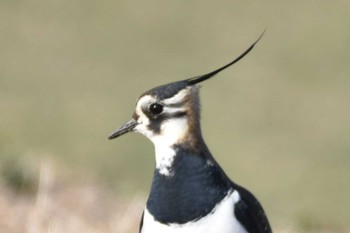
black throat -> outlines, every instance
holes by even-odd
[[[164,224],[175,223],[181,224],[189,221],[193,221],[205,216],[212,211],[216,204],[220,202],[228,193],[230,189],[230,181],[216,162],[212,158],[209,151],[203,150],[209,155],[205,156],[190,151],[178,145],[173,147],[176,153],[171,169],[171,175],[167,176],[161,174],[158,169],[155,170],[151,189],[147,204],[148,211],[154,216],[156,220]]]

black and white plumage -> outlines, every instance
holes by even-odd
[[[243,58],[254,46],[260,38],[241,55],[230,63],[210,73],[181,81],[175,82],[154,88],[142,94],[137,102],[135,111],[131,120],[113,133],[109,138],[112,139],[132,131],[143,134],[151,140],[155,147],[156,163],[151,190],[141,221],[140,228],[140,233],[268,233],[272,231],[263,209],[255,197],[247,190],[231,181],[213,157],[206,145],[201,134],[200,119],[200,107],[198,83],[208,79]]]

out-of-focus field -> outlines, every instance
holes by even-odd
[[[243,51],[266,29],[266,33],[255,49],[244,59],[215,78],[202,84],[201,93],[203,110],[202,125],[206,141],[218,161],[236,182],[249,188],[261,201],[276,232],[350,232],[350,184],[350,1],[344,1],[223,1],[119,1],[105,0],[99,1],[67,0],[45,1],[5,0],[0,3],[0,232],[10,233],[19,232],[137,232],[141,212],[147,196],[154,164],[153,145],[140,135],[127,135],[114,141],[107,141],[108,134],[131,117],[135,102],[140,93],[154,86],[208,72],[226,63]]]

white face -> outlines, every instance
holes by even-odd
[[[146,95],[140,98],[136,106],[136,110],[135,112],[138,117],[137,120],[138,124],[134,130],[146,136],[153,142],[155,146],[169,146],[174,144],[182,140],[184,136],[188,129],[188,122],[186,116],[184,115],[180,117],[171,117],[177,114],[185,113],[186,109],[183,103],[185,97],[188,93],[189,89],[184,89],[174,96],[174,97],[161,101],[150,95]],[[152,114],[149,107],[153,104],[160,104],[162,107],[162,112],[158,114]]]
[[[140,98],[136,106],[135,117],[138,123],[133,130],[144,135],[152,141],[155,147],[156,157],[156,166],[159,170],[160,174],[167,176],[173,175],[170,169],[174,160],[176,154],[172,146],[182,142],[189,129],[187,116],[186,115],[186,103],[184,103],[186,96],[190,90],[188,89],[184,89],[171,98],[166,99],[161,101],[150,95],[146,95]],[[151,106],[158,105],[158,111],[153,111]]]

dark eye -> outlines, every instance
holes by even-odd
[[[157,103],[153,103],[149,105],[149,110],[151,113],[156,115],[161,113],[163,110],[163,105]]]

